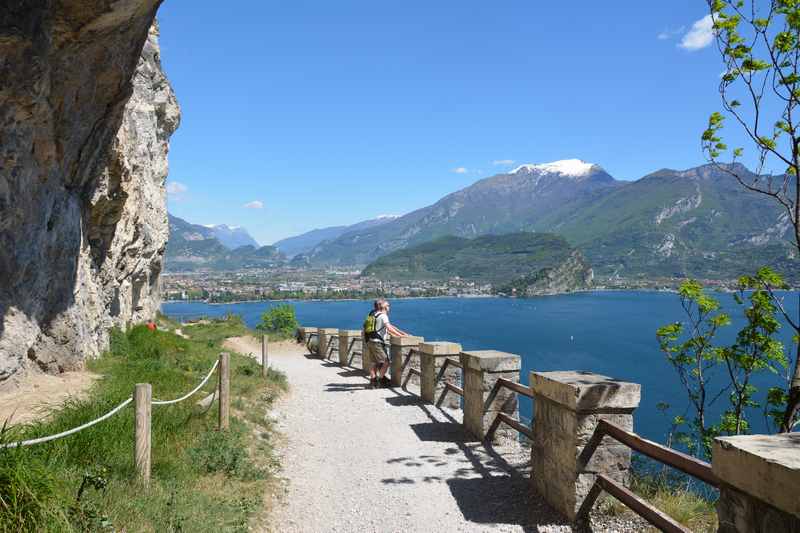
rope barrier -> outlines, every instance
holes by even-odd
[[[172,400],[153,400],[151,405],[169,405],[173,404],[178,403],[190,397],[202,388],[207,382],[216,369],[219,364],[219,359],[214,364],[211,369],[207,375],[196,388],[191,391],[185,395],[179,398]]]
[[[77,427],[54,435],[5,444],[0,443],[0,449],[23,447],[51,441],[77,433],[109,418],[121,410],[134,400],[130,397],[110,411],[102,416],[96,419]],[[152,405],[168,405],[178,403],[190,397],[197,392],[206,384],[217,368],[219,364],[219,359],[214,364],[209,372],[197,387],[182,397],[172,400],[162,401],[156,400],[152,401]]]
[[[46,442],[54,440],[71,435],[88,428],[111,417],[132,402],[133,398],[132,397],[127,399],[106,414],[94,420],[77,427],[54,435],[12,443],[0,444],[0,448],[6,449],[9,448],[23,447]]]

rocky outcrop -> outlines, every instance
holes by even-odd
[[[530,276],[521,279],[512,284],[516,289],[515,294],[519,296],[537,296],[562,294],[577,291],[592,289],[594,276],[593,271],[579,250],[574,250],[562,264],[552,268],[545,268]]]
[[[26,367],[53,372],[74,368],[107,346],[107,329],[152,317],[159,306],[159,275],[168,232],[164,183],[167,172],[168,139],[179,124],[179,107],[160,66],[157,27],[152,26],[159,0],[119,0],[112,3],[95,0],[74,0],[56,3],[11,2],[0,9],[0,178],[0,387]]]

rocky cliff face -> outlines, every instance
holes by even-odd
[[[168,231],[164,183],[167,173],[168,139],[179,124],[179,107],[160,66],[157,27],[152,26],[159,0],[73,0],[66,2],[36,4],[13,2],[0,8],[0,110],[0,386],[9,386],[10,378],[28,367],[53,372],[74,368],[107,346],[107,329],[152,317],[159,306],[159,278]]]

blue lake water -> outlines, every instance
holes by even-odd
[[[594,292],[529,299],[471,298],[415,299],[393,301],[391,320],[403,329],[426,339],[460,342],[465,350],[494,349],[521,355],[523,363],[522,381],[527,384],[529,371],[586,370],[642,384],[642,401],[635,417],[635,430],[649,439],[664,442],[668,421],[655,407],[660,401],[672,405],[670,415],[686,413],[687,401],[676,374],[659,349],[655,334],[657,327],[683,319],[679,298],[674,293],[632,292]],[[372,303],[363,301],[293,301],[299,322],[310,326],[359,329]],[[233,304],[165,303],[161,309],[167,315],[182,319],[203,316],[215,317],[233,313],[240,315],[250,327],[255,326],[265,310],[283,302],[234,303]],[[719,338],[720,342],[732,342],[741,320],[741,311],[730,294],[717,294],[725,308],[733,314],[734,324]],[[798,293],[786,293],[786,306],[793,316],[798,316]],[[761,390],[780,381],[778,376],[765,376],[754,382]],[[529,400],[522,398],[521,416],[530,418],[532,408]],[[752,416],[755,433],[765,429],[763,416]],[[781,337],[788,350],[791,345],[791,329],[784,327]],[[721,397],[713,411],[718,414],[724,407],[726,399]],[[722,382],[724,377],[720,373],[716,383]]]

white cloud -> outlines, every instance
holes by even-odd
[[[460,174],[464,174],[468,173],[468,169],[464,167],[459,167],[452,169],[453,174],[454,173]]]
[[[184,184],[176,181],[172,181],[166,184],[166,189],[167,193],[171,195],[179,195],[188,191],[188,187]]]
[[[694,51],[702,49],[710,45],[714,37],[713,20],[712,15],[710,14],[693,23],[691,28],[682,38],[677,47],[690,51]]]
[[[667,40],[671,39],[676,36],[683,33],[685,30],[685,26],[681,26],[673,29],[668,28],[664,30],[657,35],[657,40]]]
[[[508,166],[512,165],[516,162],[515,161],[510,159],[503,159],[499,160],[494,160],[492,161],[492,165],[499,166]]]
[[[244,208],[251,209],[263,209],[264,205],[262,201],[256,200],[254,200],[243,205]]]

